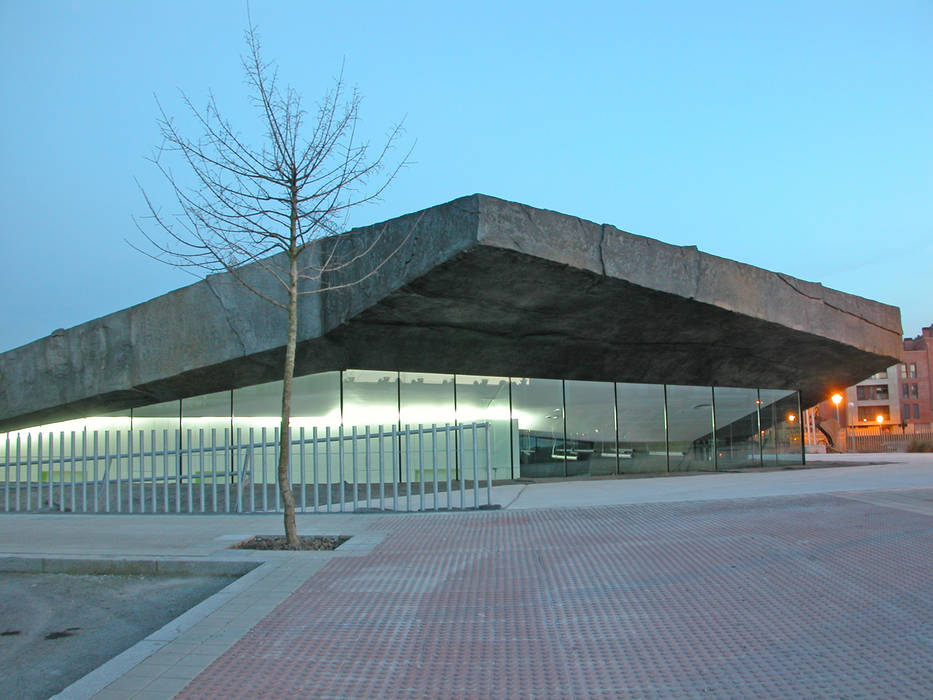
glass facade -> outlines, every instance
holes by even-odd
[[[644,473],[668,471],[667,449],[667,424],[664,385],[617,383],[616,388],[616,404],[618,408],[618,440],[619,469],[621,473]]]
[[[592,477],[604,475],[713,470],[803,462],[799,398],[796,391],[783,389],[667,385],[360,370],[348,370],[296,377],[292,400],[292,438],[319,436],[314,448],[327,453],[326,474],[317,474],[320,483],[390,483],[410,477],[412,482],[485,479],[486,456],[459,442],[473,439],[469,430],[435,433],[433,427],[488,422],[490,439],[489,459],[494,479]],[[242,447],[229,452],[231,474],[248,466],[253,483],[275,483],[282,382],[270,383],[156,404],[124,412],[32,428],[0,436],[0,453],[35,447],[40,435],[74,431],[78,450],[83,440],[114,444],[116,440],[170,453],[165,477],[175,474],[196,485],[202,474],[186,472],[188,452],[236,443]],[[71,452],[70,438],[65,446],[53,446],[57,454]],[[55,479],[58,474],[35,473],[30,479]],[[215,468],[214,481],[227,471],[227,463]],[[381,430],[402,429],[396,437],[380,435]],[[293,469],[304,459],[295,446]]]

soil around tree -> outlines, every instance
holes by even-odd
[[[247,549],[272,551],[291,550],[284,535],[257,535],[232,545],[232,549]],[[347,536],[318,536],[307,535],[299,537],[299,546],[296,551],[332,551],[351,538]]]

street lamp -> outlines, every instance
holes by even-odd
[[[880,426],[884,421],[884,417],[881,413],[876,416],[876,420],[879,425]]]
[[[843,400],[843,396],[838,393],[834,393],[831,397],[831,401],[835,406],[836,420],[838,425],[840,423],[839,412],[839,406]]]

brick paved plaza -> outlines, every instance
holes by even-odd
[[[731,697],[902,698],[933,696],[933,488],[842,495],[794,495],[767,498],[403,516],[371,519],[385,537],[369,554],[331,559],[181,691],[180,698],[727,698]]]

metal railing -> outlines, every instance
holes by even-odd
[[[856,432],[850,429],[846,441],[846,449],[850,452],[865,452],[869,453],[892,452],[906,452],[912,443],[933,442],[933,431],[889,432],[882,432],[877,429],[870,431],[861,429]]]
[[[276,475],[280,449],[279,428],[217,429],[180,431],[89,431],[18,435],[0,447],[0,503],[1,512],[43,511],[97,513],[254,513],[280,511],[282,506]],[[492,482],[490,422],[458,424],[290,429],[290,478],[298,512],[418,511],[479,508],[492,505]]]

